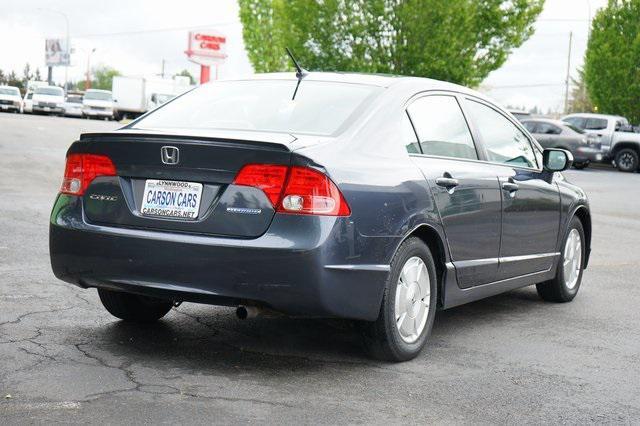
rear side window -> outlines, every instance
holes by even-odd
[[[576,117],[570,117],[562,120],[580,129],[585,129],[586,124],[586,120],[584,118]]]
[[[418,136],[423,154],[466,159],[478,159],[477,152],[469,129],[460,107],[455,97],[444,95],[433,95],[418,99],[409,106],[408,111]]]
[[[608,122],[606,119],[594,118],[589,118],[586,120],[586,124],[585,129],[590,130],[603,130],[607,128]]]
[[[536,133],[536,123],[534,122],[523,122],[524,127],[530,132],[532,133]]]
[[[538,123],[537,129],[536,133],[541,134],[546,134],[557,135],[562,133],[562,130],[558,127],[552,124],[548,123]]]
[[[504,116],[494,109],[475,101],[467,100],[466,102],[467,110],[471,116],[475,125],[479,132],[487,152],[488,161],[523,167],[533,168],[537,168],[536,156],[530,141],[523,132]]]
[[[408,153],[413,153],[417,154],[421,153],[418,141],[414,130],[409,118],[406,113],[403,113],[401,126],[403,142]]]

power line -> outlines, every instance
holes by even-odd
[[[482,87],[484,88],[482,89],[489,90],[511,89],[528,88],[554,87],[560,87],[564,86],[564,83],[539,83],[537,84],[533,84],[511,85],[506,85],[492,86],[490,85]]]
[[[114,36],[123,36],[147,34],[153,33],[170,32],[190,30],[231,25],[238,24],[238,21],[229,21],[225,22],[221,22],[201,25],[178,27],[172,27],[140,30],[122,31],[118,32],[100,33],[75,34],[71,37],[82,38],[109,37]]]

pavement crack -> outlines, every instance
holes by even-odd
[[[15,319],[10,321],[7,321],[0,323],[0,327],[5,325],[10,324],[14,325],[19,323],[25,318],[33,315],[47,313],[52,313],[64,311],[68,310],[73,309],[73,305],[69,307],[61,308],[47,310],[28,312],[19,316]]]

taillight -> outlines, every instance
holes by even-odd
[[[113,163],[109,157],[103,155],[74,153],[67,156],[64,176],[61,188],[61,193],[73,195],[83,195],[90,183],[98,176],[116,176],[116,169]]]
[[[283,165],[252,164],[248,164],[241,169],[235,179],[233,184],[255,187],[261,189],[267,196],[274,206],[278,203],[286,177],[288,167]]]
[[[295,166],[290,167],[279,165],[250,164],[242,167],[233,184],[256,187],[264,191],[278,213],[286,213],[316,215],[345,216],[350,215],[351,211],[343,196],[335,184],[324,174],[316,170],[307,167]]]

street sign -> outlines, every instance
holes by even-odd
[[[70,61],[68,48],[66,39],[46,39],[45,44],[45,61],[47,66],[66,66],[70,65]]]
[[[201,31],[193,31],[189,32],[188,43],[188,48],[185,52],[191,61],[205,66],[223,63],[227,57],[226,50],[226,46],[227,40],[225,35],[215,30],[203,30]]]

